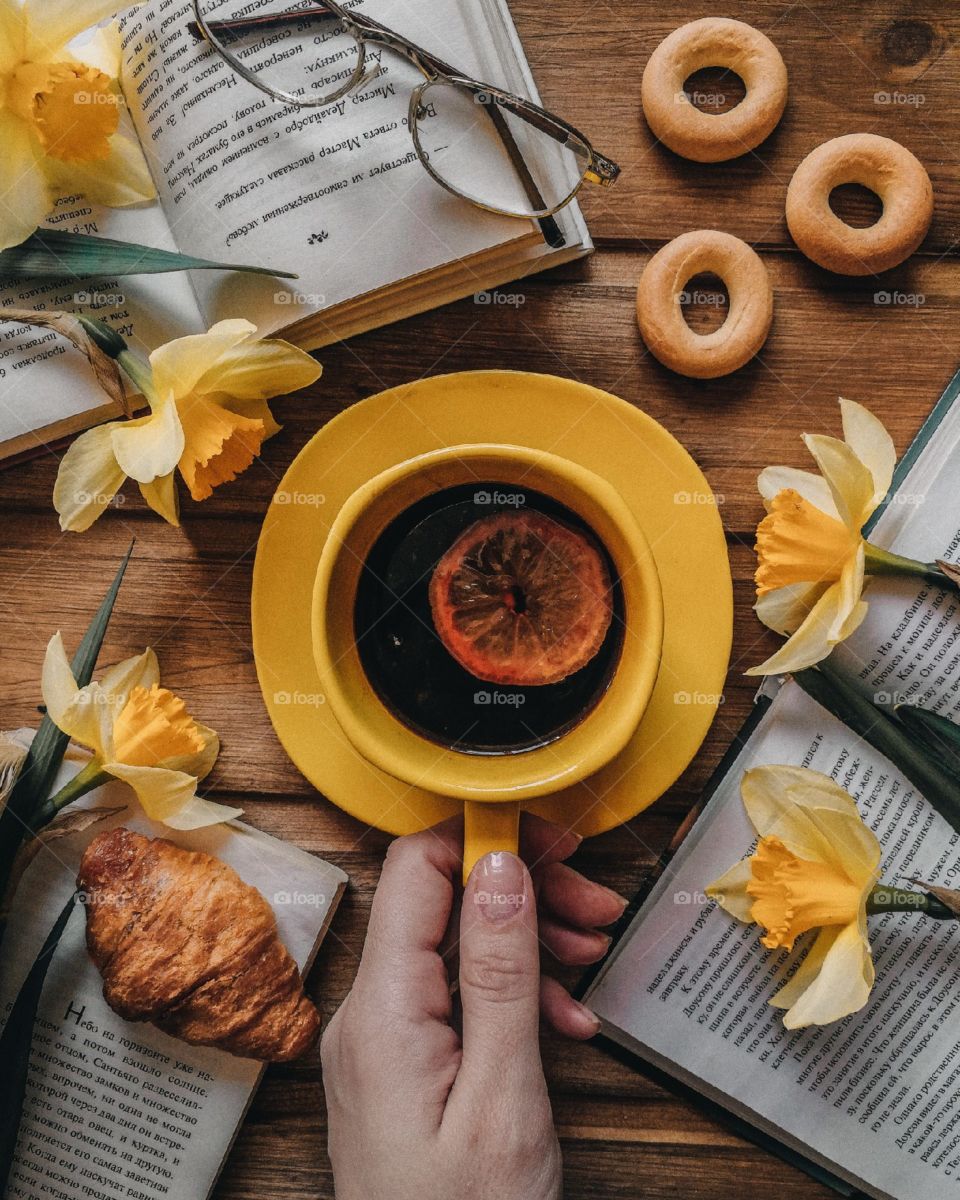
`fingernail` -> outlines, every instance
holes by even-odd
[[[607,893],[610,895],[611,899],[620,905],[620,916],[625,911],[629,902],[627,898],[624,897],[612,889],[606,888]]]
[[[473,873],[473,899],[484,919],[496,923],[501,923],[514,918],[520,913],[526,902],[526,873],[522,862],[516,855],[503,851],[488,853],[475,865]]]
[[[601,1022],[598,1016],[580,1002],[576,1002],[578,1008],[584,1019],[584,1030],[586,1033],[589,1028],[589,1036],[595,1036],[601,1030]]]

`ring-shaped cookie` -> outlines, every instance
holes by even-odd
[[[812,261],[835,273],[856,276],[875,274],[900,264],[918,248],[929,228],[933,213],[933,190],[926,169],[910,151],[892,139],[872,134],[850,134],[830,140],[815,148],[797,167],[787,190],[786,217],[789,230],[798,248]],[[833,188],[854,182],[873,191],[882,200],[883,212],[877,223],[865,228],[854,228],[843,221],[832,211],[829,201]]]
[[[726,18],[702,18],[679,27],[655,48],[643,72],[641,95],[645,118],[656,137],[678,155],[699,162],[725,161],[749,152],[767,138],[780,120],[787,100],[787,70],[778,49],[765,35],[744,22]],[[730,111],[714,114],[704,112],[693,105],[684,90],[685,81],[696,71],[709,67],[724,67],[736,73],[746,86],[746,97]]]
[[[765,266],[754,250],[740,239],[719,230],[697,230],[678,236],[655,254],[642,273],[637,294],[637,317],[643,339],[653,355],[664,365],[682,375],[697,378],[716,378],[730,373],[747,363],[764,345],[773,317],[773,292]],[[730,301],[725,322],[710,334],[698,334],[688,325],[681,308],[681,295],[691,278],[701,273],[713,273],[725,283]]]

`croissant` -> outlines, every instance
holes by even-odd
[[[280,940],[273,911],[256,889],[244,883],[232,868],[208,854],[183,850],[166,839],[151,839],[120,827],[95,838],[81,858],[77,883],[85,897],[87,950],[104,978],[104,997],[112,1009],[127,1021],[150,1021],[168,1034],[192,1044],[214,1046],[240,1056],[269,1061],[287,1061],[302,1056],[317,1040],[321,1023],[318,1012],[304,993],[297,965]]]

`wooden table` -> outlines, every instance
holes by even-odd
[[[258,827],[329,858],[348,871],[352,883],[309,984],[324,1013],[332,1012],[350,987],[387,838],[346,817],[316,794],[287,760],[269,724],[254,675],[248,603],[257,533],[269,498],[284,468],[321,423],[361,397],[419,376],[480,367],[533,369],[579,379],[623,396],[661,421],[693,452],[720,498],[736,586],[736,640],[724,703],[700,755],[676,787],[644,816],[583,846],[575,861],[587,875],[632,894],[698,793],[748,710],[754,688],[741,672],[771,651],[776,639],[762,631],[751,611],[757,471],[769,463],[805,464],[802,431],[839,432],[838,393],[864,401],[886,422],[902,451],[958,364],[960,270],[955,251],[960,224],[957,159],[960,76],[957,8],[930,2],[749,2],[731,12],[772,35],[789,66],[791,97],[781,126],[759,151],[729,164],[704,166],[682,161],[653,143],[639,106],[640,71],[657,42],[679,23],[712,10],[671,0],[513,1],[514,12],[546,104],[569,116],[625,167],[617,188],[583,196],[599,252],[590,260],[520,284],[524,305],[478,307],[468,300],[322,352],[325,375],[313,392],[275,405],[285,430],[266,446],[264,460],[201,507],[187,504],[182,532],[166,527],[132,495],[85,536],[60,535],[50,501],[58,459],[51,453],[0,474],[3,651],[0,668],[5,728],[35,722],[44,645],[57,627],[74,646],[131,535],[138,544],[107,640],[103,661],[114,661],[151,644],[159,653],[165,682],[222,735],[224,750],[211,782],[215,798],[240,804]],[[747,1179],[753,1200],[821,1199],[832,1194],[588,1045],[570,1045],[547,1033],[542,1046],[573,1199],[693,1197],[740,1200]],[[880,279],[835,279],[794,251],[782,215],[786,185],[797,162],[821,140],[851,131],[872,131],[900,139],[923,160],[933,178],[937,216],[920,254]],[[637,334],[633,305],[637,276],[651,253],[675,235],[696,227],[724,228],[760,250],[777,291],[774,329],[759,359],[726,380],[699,384],[670,374],[648,355]],[[269,1071],[217,1188],[217,1200],[329,1200],[333,1195],[318,1061]],[[717,323],[706,304],[690,319]]]

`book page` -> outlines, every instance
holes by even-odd
[[[74,429],[83,427],[83,415],[110,403],[80,352],[56,332],[24,325],[0,323],[0,455],[43,447],[47,438],[61,436],[57,424],[72,421]],[[98,317],[114,327],[142,356],[170,339],[201,331],[203,324],[188,274],[173,274],[128,276],[120,278],[0,280],[0,308],[77,312]],[[45,224],[48,228],[143,244],[170,251],[176,250],[163,209],[157,201],[130,209],[111,209],[88,203],[81,193],[61,198]],[[17,442],[16,446],[5,451],[5,444]],[[124,129],[132,135],[128,117]]]
[[[214,1049],[189,1046],[148,1024],[130,1024],[114,1014],[103,999],[101,978],[86,952],[84,911],[77,905],[48,971],[36,1027],[24,1115],[8,1195],[26,1200],[78,1200],[82,1197],[203,1200],[211,1189],[263,1070],[263,1064]],[[175,832],[146,820],[127,787],[112,783],[81,800],[83,807],[127,805],[127,811],[84,832],[63,838],[42,849],[19,886],[6,937],[0,1006],[3,1021],[52,924],[72,892],[82,851],[95,835],[119,824],[221,858],[264,895],[276,912],[280,937],[303,970],[310,961],[336,905],[347,877],[332,865],[237,822],[190,833]],[[79,768],[79,758],[61,772],[61,783]]]
[[[762,763],[806,766],[830,775],[852,795],[883,846],[881,879],[896,885],[913,876],[949,887],[960,886],[960,837],[893,765],[788,681],[587,994],[614,1037],[824,1165],[877,1196],[908,1200],[942,1200],[960,1181],[960,1134],[955,1109],[960,1093],[960,1050],[955,1013],[960,996],[960,929],[907,913],[869,919],[878,980],[865,1010],[827,1028],[788,1032],[767,1002],[802,957],[810,939],[802,939],[793,955],[765,951],[756,927],[738,924],[704,895],[706,886],[751,851],[755,839],[738,794],[743,771]],[[889,707],[902,702],[918,703],[956,719],[960,711],[960,602],[954,593],[909,579],[883,578],[870,585],[868,618],[837,656],[875,703]],[[960,539],[955,480],[960,476],[960,404],[953,404],[869,535],[875,543],[910,558],[957,560]]]
[[[874,1195],[899,1200],[943,1200],[960,1186],[960,1129],[955,1116],[960,1097],[960,1042],[956,1030],[960,996],[960,928],[905,912],[869,918],[877,981],[866,1009],[832,1025],[790,1032],[783,1027],[781,1012],[766,1003],[800,960],[810,939],[800,939],[793,955],[762,948],[757,927],[738,923],[703,894],[707,885],[750,851],[756,839],[738,796],[743,770],[764,763],[804,765],[832,776],[856,797],[862,814],[882,842],[882,880],[896,882],[912,876],[957,887],[959,836],[890,763],[859,740],[791,683],[782,690],[735,768],[731,770],[586,997],[611,1036]]]
[[[187,28],[193,16],[190,0],[154,0],[121,21],[125,51],[124,87],[141,142],[148,151],[174,237],[183,252],[298,272],[297,283],[243,276],[224,278],[193,276],[201,307],[209,322],[238,315],[256,321],[264,332],[283,328],[312,313],[508,242],[537,236],[534,223],[488,214],[444,190],[429,176],[417,158],[408,123],[409,95],[424,77],[399,54],[370,45],[367,62],[380,73],[357,90],[324,109],[296,109],[275,100],[246,81]],[[478,0],[436,0],[425,10],[400,0],[370,0],[359,7],[470,73],[498,74],[490,60],[489,38]]]

